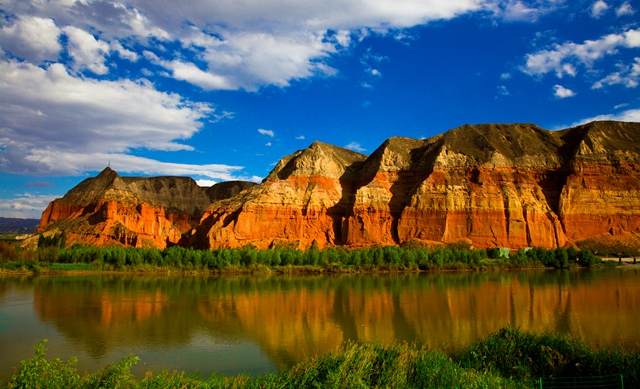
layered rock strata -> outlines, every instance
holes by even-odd
[[[250,243],[258,247],[265,248],[280,241],[293,243],[306,247],[315,241],[320,245],[342,243],[341,227],[343,215],[347,212],[348,198],[351,186],[356,182],[358,167],[366,159],[365,155],[316,141],[310,147],[283,158],[261,184],[245,191],[233,198],[213,203],[206,211],[190,243],[198,247],[237,247]]]
[[[500,246],[515,248],[535,246],[554,248],[590,239],[637,241],[640,236],[640,123],[594,122],[561,131],[548,131],[531,124],[490,125],[466,125],[425,140],[395,137],[387,140],[369,156],[319,142],[282,159],[260,185],[230,181],[207,189],[198,187],[192,179],[172,177],[140,178],[121,177],[110,169],[80,184],[61,199],[54,201],[43,214],[41,228],[80,231],[81,241],[99,244],[114,241],[133,246],[178,244],[201,248],[238,247],[250,244],[262,248],[280,245],[300,247],[332,245],[364,246],[382,244],[400,244],[414,240],[425,242],[468,242],[479,248]]]
[[[64,231],[70,244],[75,242],[99,245],[116,244],[137,247],[156,247],[163,248],[170,244],[178,244],[183,234],[196,227],[204,211],[212,202],[254,184],[251,183],[222,183],[220,188],[200,188],[193,179],[186,177],[121,177],[115,171],[108,167],[96,177],[85,180],[66,194],[63,198],[53,201],[43,213],[38,231],[51,234]]]
[[[596,122],[562,131],[546,131],[532,124],[464,126],[426,140],[392,137],[368,157],[332,146],[318,143],[283,159],[263,183],[232,199],[212,204],[207,210],[192,240],[204,247],[236,247],[251,243],[260,248],[286,241],[309,247],[310,242],[361,246],[381,244],[400,244],[412,240],[428,242],[450,242],[465,241],[482,248],[499,246],[515,248],[537,246],[551,248],[560,247],[602,234],[619,235],[640,233],[640,123]]]

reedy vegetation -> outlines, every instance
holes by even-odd
[[[64,235],[45,238],[41,236],[37,250],[25,250],[0,241],[0,269],[19,271],[73,270],[82,271],[161,271],[165,270],[219,272],[268,271],[290,272],[294,271],[317,272],[372,271],[411,271],[441,269],[452,270],[487,268],[540,268],[545,267],[566,268],[572,266],[588,267],[604,263],[589,250],[582,250],[558,248],[554,250],[539,248],[514,251],[509,256],[500,257],[500,249],[477,250],[462,242],[430,247],[412,243],[401,246],[379,246],[360,249],[346,249],[342,247],[330,247],[320,250],[314,247],[305,251],[284,247],[260,250],[250,246],[238,249],[197,250],[175,246],[160,250],[154,248],[88,247],[76,244],[66,249]]]
[[[286,370],[255,377],[245,375],[229,376],[213,375],[207,378],[176,372],[147,373],[143,379],[135,380],[129,369],[140,360],[131,355],[94,373],[81,375],[75,369],[77,361],[74,357],[66,362],[56,359],[46,359],[45,340],[36,346],[34,358],[20,362],[23,368],[15,373],[7,384],[6,388],[172,388],[408,388],[462,387],[467,388],[531,388],[537,377],[578,377],[622,374],[627,385],[634,388],[640,386],[640,352],[627,352],[621,348],[592,350],[582,341],[563,335],[520,331],[514,328],[506,327],[454,355],[449,356],[440,351],[429,350],[414,344],[400,343],[384,346],[380,345],[347,343],[333,353],[317,357]]]

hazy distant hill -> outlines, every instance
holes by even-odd
[[[10,235],[17,234],[34,233],[39,225],[40,219],[30,219],[12,218],[8,218],[0,217],[0,235]]]

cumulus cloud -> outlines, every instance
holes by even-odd
[[[553,71],[559,79],[566,75],[573,76],[577,75],[576,66],[581,65],[589,68],[593,66],[594,62],[603,58],[606,56],[616,54],[621,47],[632,48],[636,48],[640,47],[640,29],[630,29],[620,34],[610,34],[595,40],[588,40],[579,44],[571,42],[567,42],[560,44],[556,44],[550,49],[542,50],[526,55],[526,64],[520,69],[525,73],[534,76],[538,76],[546,74]]]
[[[590,9],[590,13],[591,17],[595,18],[599,18],[608,10],[609,6],[607,3],[602,0],[599,0],[594,3],[593,4]]]
[[[299,135],[301,136],[296,136],[295,139],[298,140],[304,140],[305,138],[305,136],[303,135]]]
[[[138,54],[133,51],[127,49],[123,47],[121,43],[117,41],[112,41],[110,45],[111,50],[117,52],[121,58],[126,59],[132,62],[136,62],[139,58]]]
[[[230,173],[241,168],[221,165],[191,165],[169,164],[127,155],[134,148],[171,151],[193,149],[178,140],[190,138],[202,127],[201,121],[214,112],[214,108],[207,104],[189,102],[177,95],[157,91],[149,82],[128,80],[108,81],[74,77],[60,64],[53,64],[45,69],[26,63],[10,60],[0,62],[0,145],[0,170],[11,173],[40,175],[73,174],[88,170],[101,170],[108,162],[123,161],[120,170],[167,174],[194,174],[217,178],[221,176],[231,178]]]
[[[110,52],[109,44],[101,40],[97,39],[92,35],[81,29],[71,26],[66,26],[63,30],[68,39],[68,52],[73,61],[74,69],[79,70],[88,69],[96,74],[101,75],[108,73],[108,69],[105,65],[105,56]]]
[[[229,80],[222,76],[202,70],[192,63],[186,63],[179,60],[172,61],[158,61],[157,63],[172,71],[173,78],[185,81],[198,86],[206,90],[230,90],[237,89],[237,86],[231,84]]]
[[[57,27],[52,19],[30,16],[19,16],[11,25],[5,26],[0,30],[0,46],[4,51],[8,52],[17,57],[22,58],[32,63],[38,64],[45,60],[57,60],[62,47],[58,40],[61,30]]]
[[[554,96],[557,98],[562,99],[575,96],[575,92],[560,85],[554,85],[553,90],[554,88]]]
[[[44,195],[25,193],[12,197],[14,198],[0,198],[0,213],[3,217],[24,218],[34,218],[38,219],[41,217],[43,210],[47,207],[49,203],[57,198],[62,197],[62,195]]]
[[[263,135],[266,135],[270,137],[274,137],[274,131],[270,130],[262,129],[258,129],[258,132]]]
[[[209,90],[220,89],[243,89],[252,91],[266,85],[287,86],[294,80],[320,75],[331,76],[337,72],[324,62],[330,55],[350,47],[354,38],[358,39],[366,31],[372,30],[399,35],[398,30],[434,21],[451,19],[464,14],[486,10],[494,2],[489,0],[330,0],[323,2],[292,2],[288,0],[222,1],[194,0],[176,7],[168,0],[131,0],[124,4],[115,0],[93,1],[69,1],[3,0],[3,10],[10,15],[28,15],[49,20],[52,28],[54,19],[59,26],[70,26],[68,36],[73,40],[71,49],[78,65],[98,74],[106,74],[103,57],[110,50],[105,44],[126,39],[133,40],[146,47],[151,47],[153,41],[180,42],[182,49],[190,52],[198,62],[178,60],[170,52],[158,64],[166,68],[170,76]],[[134,55],[113,43],[111,49],[123,58],[135,60]],[[95,32],[93,41],[78,31]],[[59,48],[48,54],[50,59]]]
[[[361,153],[362,153],[366,151],[366,149],[362,148],[360,144],[356,142],[352,142],[344,146],[347,150],[348,149]]]
[[[553,8],[554,0],[334,0],[321,1],[259,0],[193,0],[176,7],[170,0],[82,1],[1,0],[4,18],[0,22],[0,51],[9,54],[0,58],[0,171],[38,175],[73,174],[88,170],[101,170],[110,159],[123,172],[132,169],[149,174],[192,174],[213,179],[236,178],[240,168],[221,165],[187,165],[164,163],[131,155],[137,149],[174,151],[193,149],[181,141],[192,137],[207,119],[213,122],[234,116],[229,112],[216,113],[210,104],[188,101],[177,94],[161,92],[142,78],[163,75],[189,83],[205,90],[256,90],[269,85],[287,88],[293,81],[317,76],[330,77],[338,72],[328,64],[331,57],[346,51],[370,34],[405,37],[401,30],[434,21],[447,20],[475,12],[489,13],[505,20],[533,20]],[[115,60],[140,61],[143,55],[149,66],[129,79],[108,80]],[[378,61],[370,57],[370,76],[380,76]],[[266,135],[273,137],[273,130],[264,130]],[[354,149],[363,151],[358,144],[352,143]]]

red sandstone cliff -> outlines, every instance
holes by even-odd
[[[255,184],[237,182],[225,183],[216,189],[199,187],[192,178],[184,177],[121,177],[110,168],[106,168],[96,177],[87,179],[71,190],[62,198],[52,202],[43,213],[38,231],[50,234],[65,231],[69,243],[75,242],[98,245],[115,244],[137,247],[156,247],[163,248],[170,244],[178,244],[183,234],[196,226],[207,206],[213,201],[223,198],[230,193],[236,193]]]
[[[235,247],[251,243],[264,248],[283,239],[306,247],[313,239],[319,244],[343,244],[353,246],[377,244],[401,244],[410,240],[449,242],[465,240],[477,247],[504,246],[514,248],[533,246],[553,248],[604,234],[608,236],[640,235],[640,123],[596,122],[562,131],[547,131],[531,124],[464,126],[426,140],[390,138],[367,158],[336,147],[317,143],[284,159],[263,183],[232,199],[212,204],[205,213],[192,242],[205,247]]]
[[[467,241],[480,248],[498,246],[515,248],[533,246],[553,248],[588,239],[640,241],[640,123],[596,122],[560,131],[548,131],[529,124],[464,126],[426,140],[391,137],[369,156],[319,142],[282,159],[261,185],[232,182],[206,189],[198,187],[192,179],[172,177],[140,178],[121,177],[110,169],[80,184],[61,199],[54,201],[42,215],[41,229],[64,230],[77,236],[77,241],[99,244],[115,241],[126,245],[163,247],[174,243],[202,248],[235,247],[251,244],[263,248],[282,242],[308,248],[310,244],[359,246],[377,244],[400,244],[412,240],[444,242]]]

